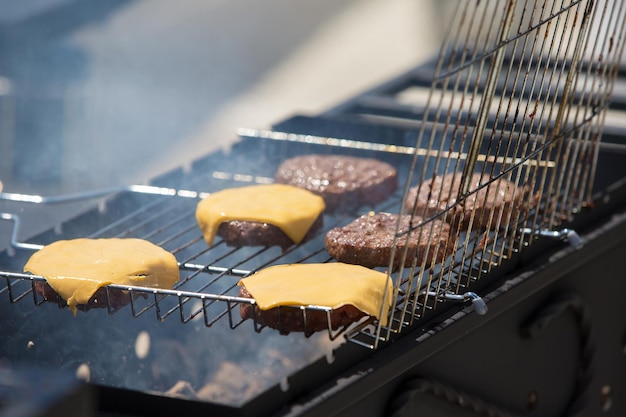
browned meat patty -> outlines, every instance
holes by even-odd
[[[242,246],[280,246],[284,251],[295,243],[278,227],[267,223],[247,221],[231,221],[220,224],[217,233],[229,246],[241,247]],[[311,227],[301,242],[302,243],[311,239],[323,225],[323,217],[321,214]]]
[[[464,201],[457,204],[459,190],[461,182],[461,173],[454,173],[436,177],[432,180],[425,181],[421,186],[413,186],[407,195],[406,210],[410,213],[417,205],[415,213],[421,216],[430,217],[450,206],[453,206],[446,220],[454,225],[461,224],[461,228],[468,229],[472,211],[475,211],[472,229],[486,229],[490,223],[491,228],[495,227],[498,217],[502,211],[502,222],[506,222],[510,213],[514,221],[524,206],[529,193],[526,187],[518,186],[503,178],[496,180],[487,187],[483,188],[471,195]],[[480,185],[487,183],[490,179],[489,175],[475,173],[471,179],[470,190],[474,190]]]
[[[35,281],[34,286],[35,292],[48,302],[58,303],[60,302],[65,306],[65,300],[60,300],[61,297],[58,294],[48,283],[40,281]],[[93,308],[107,308],[106,288],[101,286],[88,301],[86,304],[81,304],[77,305],[77,309],[81,311],[86,311]],[[130,303],[130,298],[129,293],[114,289],[110,289],[109,292],[109,305],[114,309],[120,308]],[[145,297],[144,293],[139,296]]]
[[[284,161],[278,168],[275,175],[275,181],[304,188],[322,197],[329,212],[338,211],[349,211],[361,206],[368,205],[372,206],[383,201],[398,188],[397,170],[389,164],[375,159],[336,155],[306,155],[292,158]]]
[[[303,310],[298,307],[278,307],[267,310],[262,310],[255,304],[246,304],[242,303],[240,306],[240,314],[242,319],[255,319],[258,324],[262,326],[266,326],[277,330],[282,334],[287,334],[293,332],[305,332],[308,334],[328,329],[328,317],[326,311],[316,310]],[[342,327],[347,326],[359,320],[367,314],[350,305],[346,305],[339,308],[332,310],[330,314],[331,328],[336,330]],[[252,298],[245,286],[240,286],[239,297]]]
[[[368,267],[389,267],[396,228],[399,216],[395,214],[385,213],[370,213],[361,216],[346,226],[332,229],[326,233],[325,244],[326,250],[332,257],[341,262],[360,265]],[[443,261],[454,249],[454,245],[450,238],[450,226],[437,219],[409,233],[408,250],[404,266],[409,267],[416,256],[418,267],[425,258],[427,266],[432,262],[437,263]],[[397,241],[397,247],[392,267],[395,271],[400,267],[403,254],[407,244],[406,235],[402,235]],[[409,230],[410,215],[405,215],[401,217],[399,233],[405,232]],[[418,224],[422,219],[415,216],[413,224]]]

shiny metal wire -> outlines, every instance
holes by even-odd
[[[403,208],[411,186],[424,187],[437,175],[455,173],[461,176],[459,189],[449,192],[458,194],[457,202],[431,217],[452,220],[454,207],[472,200],[482,189],[498,187],[500,178],[516,184],[515,194],[528,190],[519,209],[473,209],[469,217],[470,224],[487,215],[486,231],[474,231],[455,226],[451,244],[457,252],[441,265],[420,265],[418,261],[397,271],[389,327],[378,326],[373,336],[356,333],[349,335],[372,347],[396,334],[446,299],[446,294],[463,295],[474,282],[540,237],[563,236],[557,229],[585,207],[590,198],[603,124],[625,44],[626,2],[614,0],[595,1],[589,0],[509,0],[505,1],[460,1],[449,24],[450,30],[442,45],[434,70],[430,90],[420,96],[425,107],[403,196]],[[469,183],[472,173],[485,174],[490,180],[480,184]],[[428,223],[432,218],[412,233],[428,235]],[[408,234],[397,239],[410,239]]]

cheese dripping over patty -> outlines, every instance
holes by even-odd
[[[306,306],[311,305],[328,307],[336,309],[345,305],[351,305],[363,312],[379,319],[385,325],[387,321],[387,315],[390,305],[393,286],[391,278],[385,273],[357,265],[336,262],[315,264],[288,264],[269,267],[239,281],[239,286],[243,285],[254,299],[260,310],[267,310],[281,306]]]
[[[33,254],[24,266],[24,271],[43,276],[54,291],[66,301],[69,308],[76,315],[76,305],[86,304],[99,288],[111,284],[170,289],[179,280],[180,275],[176,259],[171,253],[156,245],[145,240],[132,238],[119,238],[97,239],[80,238],[69,240],[61,240],[45,246]]]
[[[325,206],[322,198],[306,190],[293,186],[281,184],[263,184],[222,190],[211,194],[199,202],[196,209],[196,219],[206,242],[212,244],[220,224],[231,221],[246,221],[270,224],[279,228],[295,243],[301,242],[310,228],[324,210]]]

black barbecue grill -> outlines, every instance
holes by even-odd
[[[323,113],[290,117],[267,130],[239,129],[239,141],[227,151],[217,151],[195,161],[189,169],[168,172],[148,184],[59,196],[0,193],[12,211],[1,215],[12,227],[11,247],[0,254],[0,306],[6,321],[0,356],[9,369],[42,368],[77,376],[95,391],[94,413],[130,415],[201,414],[240,415],[456,415],[622,415],[626,414],[626,310],[619,297],[625,289],[620,257],[626,253],[626,145],[623,120],[625,76],[619,64],[625,41],[626,4],[610,1],[461,3],[439,57]],[[324,248],[324,232],[369,211],[404,212],[408,188],[448,172],[488,174],[490,181],[479,185],[461,181],[459,205],[501,177],[532,189],[519,212],[489,214],[491,228],[472,231],[457,227],[453,254],[443,263],[418,262],[390,273],[394,281],[393,306],[386,326],[371,317],[342,329],[286,335],[239,316],[239,306],[252,300],[238,296],[237,280],[274,264],[333,262]],[[229,247],[219,240],[207,247],[195,222],[195,204],[205,195],[226,188],[271,183],[278,164],[291,156],[317,153],[372,157],[396,165],[402,184],[395,194],[375,207],[362,207],[350,213],[324,214],[324,228],[311,240],[284,250],[277,247]],[[176,255],[182,280],[171,290],[108,285],[104,308],[71,315],[60,300],[57,308],[34,291],[35,283],[46,278],[21,272],[32,252],[53,241],[81,237],[143,237]],[[19,207],[30,204],[55,205],[76,201],[93,200],[93,208],[25,242],[19,241]],[[453,205],[425,219],[412,233],[427,233],[429,221],[450,218]],[[130,304],[118,309],[109,302],[113,292],[127,295]],[[309,310],[332,311],[324,306],[295,307],[305,318]],[[482,20],[496,22],[481,29],[467,22]]]

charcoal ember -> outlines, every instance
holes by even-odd
[[[196,391],[190,382],[183,380],[179,380],[169,389],[165,392],[165,396],[166,395],[174,397],[178,397],[188,399],[199,399]]]
[[[242,366],[230,361],[225,361],[219,365],[218,369],[210,382],[208,382],[197,391],[197,397],[203,400],[224,403],[231,403],[261,391],[263,387],[258,383],[259,379],[249,378],[249,374],[246,369]]]
[[[200,388],[196,390],[196,395],[199,399],[212,402],[238,405],[242,404],[245,398],[252,398],[268,389],[267,388],[286,381],[286,377],[302,367],[302,358],[298,359],[291,355],[285,354],[285,350],[297,350],[308,361],[319,359],[323,352],[331,350],[342,342],[340,341],[331,342],[327,337],[312,338],[306,339],[296,336],[290,339],[291,343],[285,344],[285,336],[270,337],[254,347],[257,348],[238,359],[223,361],[216,365],[215,369]]]

